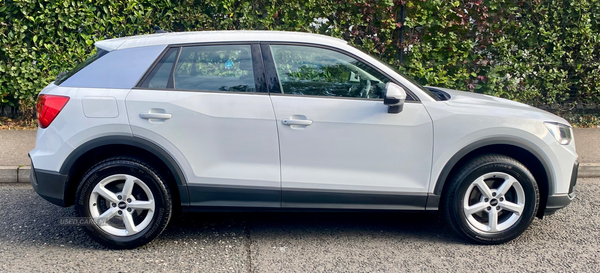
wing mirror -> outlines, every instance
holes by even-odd
[[[405,90],[397,84],[391,82],[387,82],[385,90],[384,105],[388,105],[388,113],[399,113],[403,110],[403,106],[407,95]]]

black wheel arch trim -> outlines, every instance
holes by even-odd
[[[553,214],[558,210],[563,208],[570,204],[573,199],[574,199],[574,195],[566,194],[558,194],[556,195],[552,195],[548,197],[547,205],[543,212],[544,215],[549,215]]]
[[[493,145],[511,145],[526,150],[532,154],[541,162],[548,179],[546,182],[548,186],[548,191],[550,195],[554,190],[553,182],[554,180],[554,175],[550,164],[542,151],[533,144],[523,139],[506,137],[494,137],[496,138],[483,139],[470,144],[464,147],[455,154],[446,164],[440,173],[436,181],[436,184],[434,188],[434,195],[441,195],[449,175],[457,163],[466,155],[480,148]]]
[[[80,157],[86,153],[96,148],[109,145],[126,145],[136,147],[147,151],[155,155],[164,163],[175,178],[176,185],[179,191],[182,205],[188,205],[189,199],[189,194],[187,191],[187,183],[184,174],[179,165],[169,153],[167,153],[165,149],[154,143],[148,140],[133,136],[119,135],[121,136],[106,136],[97,138],[90,140],[76,148],[67,158],[63,163],[59,172],[61,175],[65,175],[68,178],[64,189],[68,188],[70,183],[74,183],[70,180],[72,172],[72,168]]]

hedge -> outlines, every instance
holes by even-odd
[[[36,94],[62,71],[69,69],[95,52],[93,45],[95,41],[109,38],[152,33],[155,25],[169,31],[261,29],[314,32],[341,38],[395,66],[422,84],[452,88],[494,95],[564,112],[574,109],[592,109],[592,113],[598,113],[597,105],[600,101],[600,0],[461,0],[364,0],[354,1],[332,0],[275,1],[221,0],[194,1],[190,0],[102,0],[98,1],[32,0],[3,1],[0,7],[0,103],[31,109]],[[402,25],[402,13],[406,19]]]

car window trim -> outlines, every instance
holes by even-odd
[[[137,88],[148,89],[141,86],[150,75],[151,73],[158,64],[168,52],[172,47],[168,46],[165,47],[165,48],[152,63],[149,67],[144,73],[143,75],[134,86],[133,89]],[[174,60],[177,61],[177,60],[178,59]]]
[[[141,78],[132,89],[137,89],[163,91],[192,92],[219,93],[246,94],[269,94],[265,79],[266,75],[261,57],[260,60],[255,60],[255,57],[263,56],[260,50],[260,42],[254,41],[249,42],[241,41],[239,42],[206,42],[198,43],[172,44],[168,45],[154,61]],[[219,45],[249,45],[251,48],[252,63],[255,83],[255,92],[237,92],[227,91],[205,90],[190,90],[173,88],[175,85],[174,74],[175,68],[178,62],[183,47],[204,46],[217,46]],[[157,88],[141,87],[142,84],[160,62],[160,61],[167,53],[171,48],[178,48],[178,54],[172,69],[170,77],[166,88]]]
[[[274,78],[278,84],[279,87],[274,88],[276,92],[272,92],[269,88],[269,94],[274,95],[281,95],[307,97],[326,98],[350,99],[383,101],[383,98],[379,99],[348,97],[311,96],[290,94],[284,94],[281,89],[280,82],[276,70],[274,60],[272,56],[270,46],[273,45],[288,45],[312,47],[331,50],[358,60],[372,69],[380,73],[390,81],[403,87],[407,93],[413,100],[407,100],[404,102],[413,103],[420,103],[420,99],[407,87],[386,73],[369,62],[347,51],[331,46],[310,43],[296,42],[282,42],[271,41],[267,42],[260,42],[263,55],[263,59],[265,62],[265,71],[266,69],[268,79]],[[273,73],[275,74],[268,74]]]
[[[267,86],[269,94],[275,95],[282,94],[281,85],[280,81],[279,81],[277,72],[272,55],[269,43],[261,43],[260,48],[261,46],[262,59],[264,64],[265,72],[265,78],[267,81]]]
[[[161,52],[161,53],[158,58],[158,62],[155,64],[154,63],[151,65],[155,65],[153,69],[147,71],[149,75],[143,74],[143,75],[140,82],[135,85],[136,86],[140,85],[140,86],[144,84],[147,79],[156,75],[157,74],[152,72],[156,72],[159,71],[154,69],[159,66],[159,64],[162,59],[167,56],[167,54],[172,50],[170,49],[175,49],[177,50],[174,62],[176,63],[178,56],[179,56],[180,48],[174,47],[171,48],[168,48],[165,52]],[[171,79],[171,75],[170,73],[169,75],[169,79],[167,79],[167,87],[168,89],[169,85]],[[171,73],[173,72],[173,67],[170,72]]]
[[[174,73],[176,68],[182,51],[182,47],[174,47],[172,48],[177,48],[177,55],[173,65],[170,72],[169,77],[166,88],[169,89],[174,89],[175,83]]]

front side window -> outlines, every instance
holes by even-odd
[[[256,92],[252,62],[251,45],[219,45],[217,46],[198,46],[182,47],[181,52],[174,71],[173,83],[175,89],[182,90],[215,91],[250,92]]]
[[[362,98],[383,98],[386,84],[390,79],[363,63],[347,55],[331,50],[316,47],[292,45],[270,45],[271,51],[275,63],[283,94],[318,96]]]

